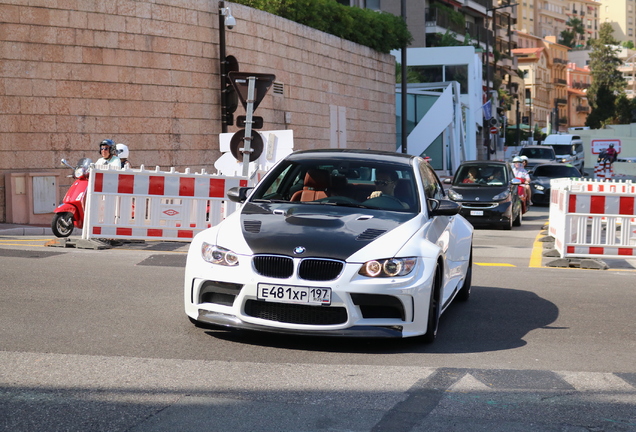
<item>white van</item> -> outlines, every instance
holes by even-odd
[[[583,174],[585,156],[582,138],[578,135],[564,134],[551,134],[546,137],[541,144],[551,146],[554,148],[558,162],[568,163],[574,166]]]

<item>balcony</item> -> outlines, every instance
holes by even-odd
[[[572,88],[576,89],[580,89],[583,90],[589,88],[591,84],[589,83],[580,82],[574,81],[572,84]]]
[[[488,30],[484,27],[467,21],[466,25],[465,34],[472,39],[482,43],[486,44],[488,36],[490,36],[488,44],[491,46],[493,45],[493,40],[494,40],[492,31]]]
[[[555,104],[562,105],[567,105],[567,101],[566,99],[558,98],[554,98]]]
[[[445,30],[449,30],[459,35],[464,35],[466,31],[465,24],[461,24],[454,22],[446,11],[435,8],[426,8],[425,13],[425,19],[426,33],[435,33],[444,32]]]
[[[563,85],[567,85],[567,80],[560,78],[555,78],[554,81],[555,84]]]
[[[590,107],[588,106],[587,106],[580,105],[576,106],[576,112],[579,113],[586,113],[590,111]]]

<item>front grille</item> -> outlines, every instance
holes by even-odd
[[[314,281],[327,281],[336,279],[340,274],[344,267],[344,261],[326,259],[306,258],[301,261],[298,270],[298,277],[302,279]],[[253,261],[254,269],[260,275],[275,278],[290,278],[294,272],[294,261],[291,257],[272,255],[255,255]]]
[[[257,273],[263,276],[277,278],[288,278],[292,276],[293,272],[293,261],[290,257],[267,255],[256,255],[253,260],[254,267]]]
[[[480,203],[472,202],[468,203],[462,202],[462,207],[468,209],[472,208],[473,209],[488,209],[497,207],[498,203],[486,202]]]
[[[319,306],[311,306],[303,305],[268,302],[253,300],[248,300],[245,305],[245,313],[250,316],[267,320],[272,321],[296,324],[317,325],[332,325],[345,323],[347,320],[347,313],[345,307]]]
[[[342,261],[319,259],[305,259],[301,261],[298,272],[299,277],[306,280],[321,281],[326,281],[336,279],[340,274],[344,265]]]

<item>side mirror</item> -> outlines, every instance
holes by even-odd
[[[444,184],[452,184],[452,179],[450,178],[444,178],[443,181]]]
[[[522,184],[522,181],[521,180],[517,178],[513,178],[511,181],[511,185],[513,185],[517,186]]]
[[[254,188],[250,187],[234,187],[227,190],[227,195],[230,200],[231,201],[239,203],[243,203],[247,199],[249,192]]]
[[[432,216],[453,216],[458,214],[462,208],[461,204],[450,200],[446,200],[428,199],[429,207],[431,209],[430,214]]]

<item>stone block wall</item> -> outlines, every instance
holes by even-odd
[[[94,1],[86,0],[15,0],[0,4],[0,184],[0,222],[5,221],[4,173],[13,171],[60,170],[60,158],[74,162],[81,157],[99,158],[98,144],[105,137],[129,145],[133,166],[155,167],[214,171],[213,163],[219,157],[220,109],[218,2],[206,0],[133,0]],[[255,112],[264,118],[266,130],[293,129],[296,149],[333,147],[333,130],[346,128],[346,147],[395,150],[395,61],[393,57],[257,10],[227,2],[238,24],[226,33],[226,54],[237,57],[241,71],[276,74],[276,92],[272,88]],[[334,125],[333,110],[339,107],[346,120],[345,124]],[[70,183],[70,179],[60,185],[62,197]],[[245,114],[240,105],[235,115]]]

